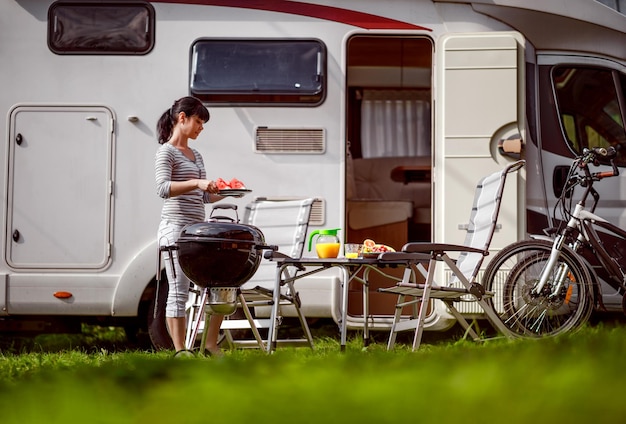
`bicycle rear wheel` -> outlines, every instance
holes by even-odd
[[[526,240],[512,244],[505,248],[491,260],[484,274],[483,283],[485,290],[495,292],[494,297],[489,300],[507,329],[514,335],[521,337],[538,337],[553,336],[578,329],[587,321],[593,309],[593,303],[590,274],[586,266],[571,249],[564,247],[547,283],[540,293],[535,293],[534,290],[547,264],[552,248],[552,242],[541,240]],[[557,275],[563,275],[559,288]]]

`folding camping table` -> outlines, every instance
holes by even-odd
[[[276,252],[268,252],[268,259],[276,262],[277,270],[268,340],[268,351],[276,348],[276,331],[277,325],[276,320],[279,316],[280,287],[289,281],[296,282],[301,279],[332,268],[338,268],[341,272],[342,291],[340,329],[341,343],[341,351],[345,350],[347,335],[348,296],[349,283],[356,280],[362,284],[363,296],[363,341],[365,347],[369,344],[369,330],[368,326],[369,306],[369,288],[368,277],[372,271],[382,274],[391,280],[408,282],[415,270],[415,263],[428,259],[427,255],[422,258],[415,255],[407,255],[403,258],[397,258],[390,260],[382,260],[377,257],[371,258],[357,258],[353,259],[343,258],[316,258],[312,257],[292,258]],[[401,280],[384,272],[384,268],[396,268],[402,266],[405,270],[403,279]],[[285,273],[286,268],[295,268],[299,270],[294,273]],[[362,277],[358,275],[361,270],[363,271]]]

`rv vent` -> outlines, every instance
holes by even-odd
[[[324,153],[325,149],[325,131],[322,129],[285,129],[275,128],[259,127],[256,129],[255,146],[255,151],[265,153],[316,153],[314,154]]]
[[[312,205],[310,218],[309,223],[311,225],[324,225],[325,221],[325,201],[318,198],[316,198]]]
[[[481,307],[474,301],[472,296],[468,295],[462,297],[467,301],[455,302],[456,309],[462,314],[474,316],[486,317],[486,315]],[[496,277],[494,290],[497,292],[502,289],[503,283],[506,279],[508,275],[508,271],[500,272],[500,275]],[[503,307],[501,299],[501,296],[495,296],[492,301],[494,302],[494,307],[497,313],[503,313]],[[446,281],[450,279],[453,275],[451,271],[446,269],[444,273]],[[484,270],[480,270],[477,279],[481,283],[484,274]],[[462,287],[461,282],[457,282],[453,285]]]

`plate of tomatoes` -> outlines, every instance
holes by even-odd
[[[218,194],[222,196],[239,197],[241,197],[246,194],[252,192],[252,190],[248,189],[225,189],[219,191]]]
[[[234,178],[229,181],[227,181],[221,178],[219,178],[215,181],[219,190],[218,194],[222,196],[241,197],[246,194],[252,192],[252,190],[246,188],[244,183],[239,180]]]

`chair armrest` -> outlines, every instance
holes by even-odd
[[[383,261],[393,261],[404,260],[412,262],[425,262],[430,259],[430,255],[423,253],[412,253],[401,251],[403,252],[385,252],[380,254],[377,259],[382,262]]]
[[[422,243],[414,242],[412,243],[408,243],[403,246],[402,252],[413,253],[431,253],[431,254],[436,252],[441,253],[447,251],[453,251],[475,253],[480,253],[486,256],[488,255],[488,251],[483,250],[462,245],[449,244],[437,243]]]
[[[264,253],[264,258],[272,261],[289,260],[293,260],[294,258],[277,250],[269,250]],[[306,268],[300,264],[291,264],[300,271],[305,271]],[[280,262],[276,265],[280,266],[281,264]]]

